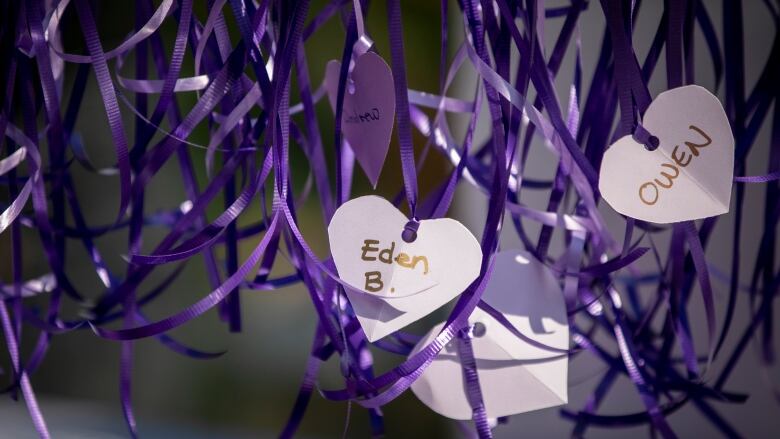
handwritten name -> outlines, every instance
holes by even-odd
[[[345,114],[344,119],[343,119],[345,123],[352,123],[350,124],[378,121],[380,118],[380,112],[378,108],[374,107],[370,111],[360,112],[360,113],[356,110],[353,109],[352,113]]]
[[[712,143],[712,139],[701,129],[694,125],[690,125],[689,130],[694,131],[700,135],[704,141],[699,143],[695,143],[690,141],[685,141],[684,144],[688,150],[688,154],[684,149],[680,149],[680,145],[676,145],[672,151],[671,155],[673,163],[662,163],[660,175],[664,180],[655,179],[646,182],[639,186],[638,195],[643,204],[651,206],[656,204],[660,197],[662,189],[672,189],[674,181],[680,174],[680,169],[686,167],[690,164],[694,157],[699,157],[700,153],[699,149],[707,147]]]
[[[361,248],[361,259],[364,261],[378,261],[382,263],[390,265],[394,263],[402,267],[414,270],[419,264],[422,268],[422,274],[427,275],[429,271],[429,263],[426,256],[412,256],[401,251],[396,257],[395,252],[395,243],[393,240],[389,248],[379,248],[380,241],[372,239],[365,239]],[[381,272],[377,271],[370,271],[365,273],[365,283],[364,290],[371,292],[379,292],[384,288],[384,284],[382,280]]]

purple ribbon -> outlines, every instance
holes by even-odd
[[[299,226],[302,205],[317,199],[325,224],[353,192],[354,156],[341,140],[340,115],[336,118],[334,142],[325,141],[316,109],[325,92],[304,49],[330,21],[342,19],[346,29],[336,111],[342,111],[350,59],[372,48],[366,15],[370,2],[333,0],[309,12],[309,2],[209,0],[205,18],[193,13],[191,0],[136,3],[134,30],[114,48],[105,50],[97,31],[101,18],[86,0],[75,0],[75,10],[86,45],[85,55],[64,52],[61,21],[71,1],[9,3],[2,19],[3,95],[0,111],[0,183],[11,196],[0,203],[0,232],[9,234],[11,278],[0,285],[0,318],[11,360],[8,393],[23,395],[38,435],[49,437],[30,382],[56,336],[89,327],[102,337],[120,341],[120,402],[131,436],[138,435],[132,403],[133,340],[150,336],[174,352],[201,360],[222,355],[186,346],[167,334],[214,308],[232,330],[241,330],[240,289],[261,293],[299,282],[306,290],[319,319],[297,398],[281,437],[295,435],[316,386],[319,364],[337,354],[344,379],[343,389],[319,390],[326,398],[365,406],[372,435],[384,434],[382,406],[406,391],[445,345],[457,337],[464,381],[478,436],[492,435],[479,384],[479,373],[467,333],[469,315],[479,306],[527,344],[535,342],[482,300],[506,215],[522,246],[553,271],[563,287],[574,346],[565,349],[537,346],[573,358],[587,350],[605,367],[583,409],[563,409],[564,418],[573,419],[573,436],[584,435],[590,426],[650,425],[656,434],[675,436],[666,418],[688,405],[727,437],[739,434],[707,400],[738,404],[747,397],[727,390],[729,379],[750,342],[757,339],[762,369],[775,365],[772,303],[778,287],[775,248],[780,210],[780,114],[777,109],[780,38],[776,35],[755,86],[746,80],[742,8],[739,2],[723,2],[723,23],[712,23],[706,1],[667,1],[644,61],[635,56],[632,28],[645,17],[636,1],[601,0],[606,25],[599,53],[581,51],[579,32],[595,32],[578,21],[590,1],[547,7],[542,0],[459,1],[457,11],[441,1],[440,56],[425,66],[439,66],[438,91],[410,90],[407,83],[407,54],[399,0],[389,0],[386,10],[403,186],[395,203],[408,202],[411,221],[398,233],[413,241],[420,219],[445,216],[459,186],[472,185],[487,207],[467,206],[483,216],[481,276],[460,295],[440,333],[416,354],[379,375],[374,372],[372,347],[406,358],[420,337],[400,331],[370,345],[347,301],[331,259],[317,257]],[[704,54],[715,73],[713,91],[724,85],[725,106],[736,140],[735,183],[766,184],[763,212],[744,212],[746,185],[736,184],[730,233],[714,232],[718,217],[666,227],[629,219],[613,232],[600,213],[597,170],[610,140],[628,134],[651,149],[658,141],[639,122],[651,99],[647,84],[652,74],[666,74],[668,88],[696,83],[695,55]],[[162,320],[150,321],[144,308],[175,289],[183,269],[201,254],[209,284],[202,299]],[[81,170],[118,182],[116,220],[105,225],[91,217],[74,173]],[[169,165],[182,175],[183,199],[152,213],[146,203],[156,195],[149,184]],[[102,169],[89,159],[90,145],[76,126],[107,123],[117,162]],[[69,280],[68,242],[83,246],[102,291],[81,291]],[[645,407],[639,412],[606,414],[601,407],[621,375],[629,378]],[[693,341],[691,299],[696,284],[701,289],[709,341],[706,355]],[[111,269],[97,239],[127,232],[127,269]],[[746,176],[759,132],[766,123],[773,128],[766,170]],[[453,166],[428,194],[419,194],[417,178],[424,165],[436,160]],[[466,100],[447,95],[458,71],[469,64],[480,79]],[[730,272],[722,273],[708,260],[707,243],[725,240],[732,245]],[[556,173],[538,179],[529,159],[541,145],[557,156]],[[35,230],[47,270],[32,274],[24,228]],[[716,284],[710,284],[710,272],[728,288],[725,316],[715,321]],[[740,296],[753,311],[747,327],[738,328],[733,316]],[[742,230],[761,226],[756,254],[747,253]],[[466,38],[448,60],[452,24],[464,26]],[[76,124],[85,104],[104,109],[107,117]],[[36,342],[26,359],[18,350],[23,331],[35,331]],[[561,30],[550,47],[544,37],[547,20],[562,20]],[[567,53],[575,58],[574,77],[566,81],[558,75]],[[163,235],[147,254],[140,249],[151,226]],[[480,115],[489,120],[490,135],[485,141],[476,135]],[[91,102],[87,87],[93,71],[101,101]],[[159,29],[170,18],[177,32],[168,43]],[[134,119],[133,134],[125,131],[120,102]],[[273,271],[281,257],[290,262],[292,269],[279,276]],[[188,51],[195,61],[195,73],[182,75]],[[593,75],[582,71],[583,56],[594,56]],[[259,203],[260,219],[237,225]],[[694,46],[697,29],[707,48],[700,54]],[[178,93],[188,93],[196,102],[183,108]],[[453,120],[466,115],[464,131],[453,129]],[[43,311],[34,310],[27,297],[47,304]],[[734,348],[723,341],[736,331],[740,335]],[[195,131],[207,133],[204,146],[191,137]],[[250,256],[240,259],[240,244],[249,244]],[[68,316],[71,305],[85,310],[82,316]],[[528,191],[548,197],[538,205]],[[778,12],[766,3],[768,14],[778,22]],[[655,72],[662,53],[666,71]],[[205,149],[205,163],[192,151]],[[153,109],[148,94],[159,94]],[[563,80],[567,96],[557,95]],[[289,157],[306,157],[301,166]],[[220,194],[222,207],[211,212]],[[121,320],[119,330],[105,327]]]

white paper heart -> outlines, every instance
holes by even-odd
[[[518,331],[533,342],[529,342],[515,336],[491,316],[478,308],[469,318],[469,324],[484,324],[484,331],[478,331],[472,343],[483,400],[488,418],[496,418],[551,407],[567,403],[567,375],[568,357],[559,351],[568,349],[568,326],[565,305],[560,287],[550,271],[523,251],[506,251],[496,255],[493,272],[483,297],[484,301],[502,313]],[[444,348],[411,387],[416,396],[431,409],[449,418],[466,420],[472,418],[472,410],[467,399],[457,347],[458,340],[454,340]],[[430,331],[413,350],[412,355],[424,348],[441,330],[443,323]]]
[[[661,93],[651,104],[642,120],[643,126],[661,142],[655,151],[648,150],[629,135],[621,138],[605,152],[601,166],[599,188],[604,199],[618,212],[641,220],[658,223],[669,223],[715,216],[728,212],[733,178],[734,140],[727,117],[719,100],[704,88],[692,85],[678,88]]]
[[[425,316],[460,294],[479,274],[482,256],[481,249],[476,239],[463,225],[453,219],[445,218],[420,221],[416,240],[409,244],[400,237],[408,218],[386,200],[376,196],[364,196],[349,201],[337,209],[328,227],[331,253],[341,279],[355,288],[345,288],[348,298],[369,341],[375,341]]]
[[[382,58],[373,52],[367,52],[358,58],[348,80],[347,89],[345,90],[342,114],[342,131],[355,156],[374,187],[376,187],[388,150],[395,117],[395,91],[392,72],[390,68]],[[333,60],[326,65],[325,84],[331,106],[335,113],[341,62]]]

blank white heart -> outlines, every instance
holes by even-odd
[[[560,351],[568,350],[569,331],[566,310],[561,288],[549,269],[522,251],[505,251],[496,255],[493,272],[482,298],[486,303],[500,312],[527,340],[518,338],[487,313],[477,308],[469,318],[469,325],[484,325],[484,331],[475,331],[475,338],[471,339],[483,401],[488,418],[496,418],[564,404],[568,401],[568,356]],[[472,411],[467,398],[457,346],[458,340],[453,340],[437,356],[411,388],[417,397],[434,411],[454,419],[471,419]],[[437,336],[444,323],[430,331],[417,345],[411,355],[421,350]]]

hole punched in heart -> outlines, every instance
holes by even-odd
[[[353,51],[353,55],[350,61],[346,83],[346,90],[350,95],[354,95],[356,91],[356,87],[354,79],[352,77],[352,73],[356,65],[357,59],[362,55],[370,51],[373,47],[374,43],[368,36],[362,35],[356,42]]]
[[[653,135],[644,128],[642,124],[637,124],[637,125],[632,135],[633,139],[639,143],[643,144],[645,148],[649,151],[654,151],[659,147],[660,143],[659,138]]]
[[[356,64],[356,57],[353,56],[351,60],[347,71],[347,75],[345,83],[345,93],[352,95],[354,95],[356,91],[356,87],[355,82],[352,76],[352,74]]]
[[[401,235],[403,240],[408,243],[411,243],[415,241],[417,237],[417,233],[420,224],[418,218],[412,218],[407,222]]]
[[[486,334],[486,327],[484,323],[480,322],[473,323],[475,324],[464,327],[459,331],[458,336],[460,338],[466,338],[471,339],[484,337]]]
[[[483,337],[486,333],[486,326],[481,322],[476,322],[472,327],[472,333],[474,337],[479,338]]]

